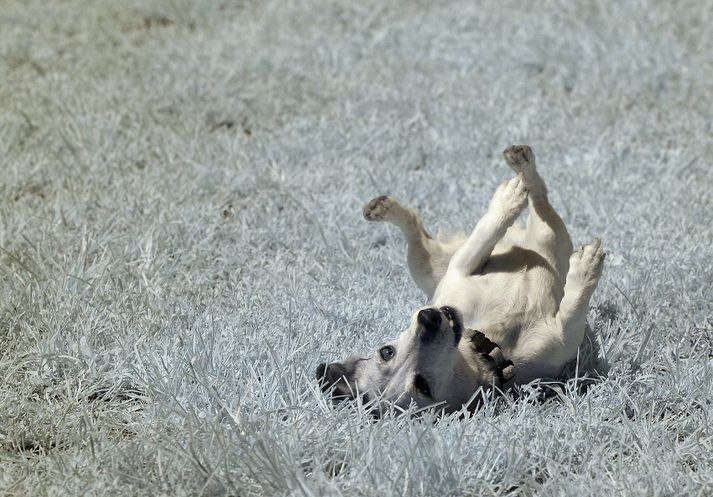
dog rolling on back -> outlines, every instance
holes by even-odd
[[[402,231],[408,243],[407,260],[412,278],[433,304],[415,311],[408,329],[367,357],[351,357],[342,362],[319,365],[317,375],[323,390],[338,398],[353,398],[359,394],[378,411],[389,405],[404,409],[411,405],[421,408],[432,406],[447,412],[476,407],[481,397],[494,388],[504,389],[536,379],[556,376],[567,362],[574,358],[584,337],[589,300],[601,275],[604,256],[599,239],[574,251],[565,225],[549,203],[545,183],[536,170],[534,156],[529,146],[511,146],[504,151],[505,160],[517,174],[497,187],[486,214],[478,221],[470,236],[449,240],[436,240],[427,234],[417,213],[385,195],[372,199],[364,208],[364,217],[370,221],[386,221],[395,225]],[[529,211],[526,226],[519,222],[518,217],[527,205]]]

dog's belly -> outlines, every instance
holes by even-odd
[[[494,254],[480,273],[465,277],[455,274],[447,273],[440,282],[434,295],[434,306],[452,305],[462,313],[464,325],[468,328],[479,330],[501,346],[507,352],[515,349],[518,339],[525,335],[532,326],[554,316],[563,295],[563,286],[548,263],[523,259],[523,249],[514,246],[512,250],[499,254]]]

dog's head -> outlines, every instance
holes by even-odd
[[[459,312],[451,307],[427,307],[419,310],[414,314],[409,327],[400,334],[397,339],[381,346],[369,357],[351,357],[342,362],[320,365],[317,369],[317,377],[324,391],[330,391],[336,399],[352,398],[359,394],[367,401],[379,399],[404,409],[413,403],[419,408],[435,405],[447,406],[453,395],[453,379],[459,357],[458,346],[463,334],[463,323]]]

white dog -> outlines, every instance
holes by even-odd
[[[417,310],[408,328],[369,357],[352,357],[342,362],[320,365],[316,372],[322,388],[337,398],[354,398],[357,394],[377,409],[387,404],[401,409],[413,404],[420,408],[431,406],[450,412],[466,407],[473,409],[492,388],[504,389],[539,378],[554,377],[566,363],[574,358],[584,337],[589,300],[601,275],[604,256],[599,239],[573,252],[571,240],[563,222],[549,203],[544,182],[536,170],[534,156],[529,146],[511,146],[504,151],[505,161],[518,174],[497,188],[486,213],[477,224],[470,236],[447,240],[435,240],[427,234],[417,213],[386,196],[374,198],[364,208],[364,217],[371,221],[388,221],[401,229],[408,242],[408,264],[412,278],[427,294],[433,305]],[[527,227],[516,221],[527,202],[530,206]]]

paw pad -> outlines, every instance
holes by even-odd
[[[381,221],[392,206],[392,201],[390,197],[383,195],[370,200],[363,208],[363,215],[366,220],[371,221]]]
[[[525,145],[514,145],[507,148],[503,151],[503,155],[507,163],[513,168],[517,169],[526,164],[534,162],[534,154],[529,146]]]

